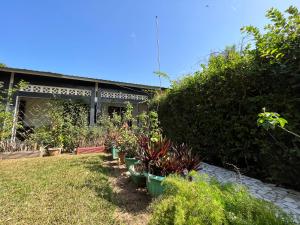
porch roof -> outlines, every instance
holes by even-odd
[[[138,84],[123,82],[114,81],[101,79],[85,77],[82,76],[68,75],[57,73],[41,71],[25,69],[6,67],[0,67],[0,71],[17,73],[34,75],[51,77],[68,79],[86,81],[91,82],[95,82],[99,83],[116,85],[136,88],[147,89],[158,90],[161,88],[157,86],[146,85],[142,84]],[[167,89],[163,87],[162,87],[162,89]]]

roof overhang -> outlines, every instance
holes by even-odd
[[[138,84],[123,82],[113,81],[100,79],[85,77],[82,76],[68,75],[57,73],[40,71],[24,69],[5,67],[0,67],[0,71],[25,74],[31,75],[42,76],[58,78],[75,80],[79,80],[89,82],[100,83],[105,84],[109,84],[113,85],[130,87],[144,89],[160,90],[160,87],[156,86],[152,86],[148,85]],[[162,89],[167,89],[163,87]]]

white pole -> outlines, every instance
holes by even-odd
[[[14,107],[13,123],[12,129],[11,142],[14,142],[16,138],[16,132],[17,128],[18,116],[19,106],[20,100],[18,95],[16,98],[15,109]]]

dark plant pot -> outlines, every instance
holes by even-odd
[[[153,197],[157,197],[162,194],[163,194],[164,189],[162,185],[162,181],[166,178],[165,177],[159,176],[157,176],[150,174],[145,173],[147,189],[151,196]]]
[[[61,154],[62,148],[48,148],[47,152],[48,150],[48,155],[51,156],[56,156]]]
[[[105,152],[105,146],[96,146],[94,147],[78,147],[76,150],[76,154],[83,154],[96,153],[100,153]]]
[[[134,165],[131,165],[129,168],[129,173],[130,171],[132,181],[139,187],[145,187],[146,185],[146,176],[142,173],[135,171]]]
[[[112,147],[111,149],[112,153],[112,157],[114,160],[118,159],[119,156],[118,155],[119,150],[115,147]]]
[[[121,165],[125,164],[125,152],[120,152],[118,153],[119,157],[119,160],[120,164],[123,164]]]
[[[129,169],[130,166],[133,165],[139,161],[138,159],[133,158],[129,158],[125,157],[125,164],[128,169]]]

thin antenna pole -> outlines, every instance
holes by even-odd
[[[160,86],[160,90],[161,88],[161,82],[160,67],[160,53],[159,38],[159,27],[158,20],[158,16],[156,16],[156,31],[157,47],[157,58],[159,78]]]

